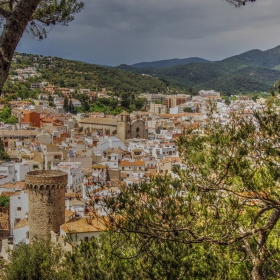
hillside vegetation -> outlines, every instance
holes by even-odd
[[[174,59],[164,60],[149,62],[145,62],[133,64],[132,63],[131,67],[138,68],[150,68],[148,67],[157,68],[167,68],[175,66],[183,65],[195,62],[198,63],[204,62],[208,62],[210,61],[197,57],[190,57],[192,58],[180,59]]]
[[[11,74],[15,74],[16,69],[28,67],[34,67],[34,63],[37,64],[36,68],[39,73],[41,73],[41,77],[29,79],[32,82],[39,82],[45,80],[58,87],[81,88],[89,88],[93,90],[97,89],[106,88],[107,91],[136,93],[147,92],[157,93],[158,92],[166,92],[167,88],[166,83],[159,79],[152,77],[146,76],[136,73],[124,71],[110,67],[102,67],[97,65],[54,57],[46,57],[29,54],[16,54],[20,56],[16,58],[11,68]]]
[[[137,69],[130,66],[122,65],[118,68],[128,71],[132,71],[140,73],[145,73],[157,77],[166,79],[168,81],[172,84],[182,86],[187,88],[192,87],[198,89],[214,89],[226,94],[237,93],[245,93],[255,91],[269,91],[273,86],[276,80],[280,79],[280,46],[265,51],[257,50],[253,50],[215,62],[191,63],[165,69],[153,68]]]
[[[37,63],[37,70],[41,73],[41,77],[29,79],[32,82],[37,82],[45,80],[59,87],[67,87],[76,89],[81,88],[89,88],[93,90],[99,90],[103,88],[116,94],[125,93],[139,93],[143,92],[158,93],[183,92],[188,93],[188,89],[192,88],[197,90],[204,89],[213,89],[221,92],[224,94],[230,94],[256,92],[268,91],[273,88],[274,83],[280,78],[280,46],[266,51],[253,50],[215,62],[211,62],[198,58],[191,58],[182,60],[178,59],[135,64],[131,66],[123,64],[115,68],[111,67],[105,67],[87,63],[53,57],[42,57],[44,56],[22,54],[20,58],[17,57],[11,68],[11,74],[13,74],[15,69],[31,66]],[[171,65],[184,63],[185,61],[187,64],[175,66]]]

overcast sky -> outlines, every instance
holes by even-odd
[[[99,64],[115,66],[123,63],[127,64],[175,58],[201,57],[210,60],[218,60],[253,49],[265,50],[280,45],[280,0],[258,0],[253,4],[249,4],[244,7],[237,9],[222,0],[84,0],[85,6],[81,13],[77,15],[75,20],[67,27],[56,27],[48,34],[48,38],[40,42],[32,39],[26,33],[18,45],[17,51],[21,52],[55,56],[65,58]]]

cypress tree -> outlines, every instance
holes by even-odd
[[[63,107],[65,111],[65,112],[69,112],[69,104],[68,97],[65,97],[64,99],[64,103]]]

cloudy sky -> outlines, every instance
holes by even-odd
[[[175,58],[186,58],[196,56],[211,60],[218,60],[253,49],[265,50],[280,45],[280,0],[259,0],[254,4],[249,4],[244,7],[237,9],[222,0],[84,0],[85,6],[83,10],[68,27],[56,27],[48,34],[48,38],[40,42],[32,39],[26,33],[18,45],[17,51],[21,52],[55,56],[98,64],[115,66],[123,63],[127,64]]]

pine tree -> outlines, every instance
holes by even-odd
[[[14,52],[24,32],[26,31],[40,40],[44,39],[48,31],[55,25],[62,25],[66,26],[74,19],[74,15],[82,10],[83,3],[79,2],[76,0],[69,0],[65,1],[61,0],[56,1],[44,0],[24,0],[16,1],[12,0],[10,1],[0,0],[0,23],[2,27],[0,38],[0,46],[1,50],[0,63],[0,93],[8,76]]]
[[[70,100],[69,105],[69,112],[72,113],[73,113],[74,107],[72,101],[73,100]]]
[[[83,103],[83,108],[85,112],[88,112],[90,110],[90,106],[88,102],[88,101],[85,100]]]

